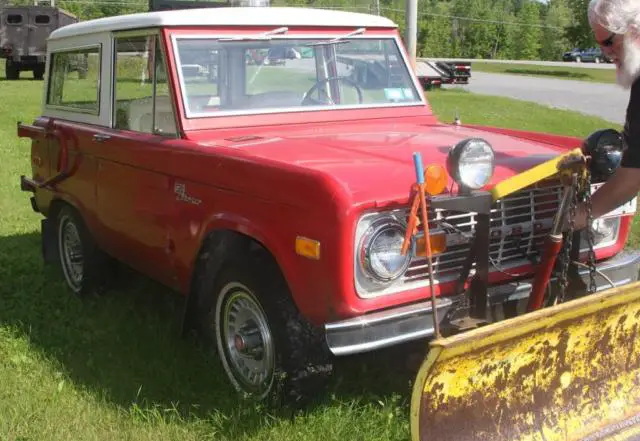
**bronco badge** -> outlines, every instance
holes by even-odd
[[[185,184],[181,183],[175,183],[174,190],[176,196],[176,200],[180,201],[184,201],[196,205],[200,205],[202,201],[187,194],[186,191]]]

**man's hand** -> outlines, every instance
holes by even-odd
[[[637,195],[640,190],[640,168],[628,168],[620,167],[613,176],[596,191],[592,194],[592,218],[596,219],[615,209]],[[574,219],[574,232],[583,229],[587,226],[586,212],[586,208],[584,203],[578,203]],[[563,226],[563,231],[567,231],[569,227],[569,223],[566,217]],[[571,214],[567,213],[567,217]]]
[[[576,207],[575,215],[573,221],[574,219],[574,231],[578,231],[584,229],[587,225],[587,214],[586,207],[584,203],[578,203]],[[563,231],[567,231],[570,226],[570,219],[571,213],[570,215],[570,211],[565,218],[565,221],[563,227]]]

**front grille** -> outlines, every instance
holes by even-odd
[[[555,182],[529,187],[495,202],[491,211],[491,230],[489,271],[495,271],[499,269],[509,272],[507,268],[527,263],[538,257],[545,237],[549,231],[560,201],[562,187]],[[464,234],[456,233],[447,235],[448,246],[445,252],[433,258],[434,278],[435,283],[456,279],[469,252],[471,239],[464,239]],[[430,210],[429,218],[436,220],[430,223],[430,229],[438,229],[439,220],[444,220],[472,238],[476,222],[475,213],[439,210]],[[414,257],[403,279],[403,283],[413,283],[427,281],[429,276],[426,257]]]

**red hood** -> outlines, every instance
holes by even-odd
[[[440,125],[412,125],[359,126],[356,130],[342,128],[338,130],[322,128],[254,133],[250,136],[226,137],[222,139],[212,139],[208,136],[206,141],[200,141],[201,145],[222,145],[240,149],[249,154],[320,171],[327,174],[339,183],[355,204],[375,201],[382,202],[407,198],[409,187],[415,180],[412,152],[420,152],[425,166],[435,164],[445,165],[448,150],[459,141],[471,137],[480,137],[491,143],[496,155],[496,169],[489,187],[511,176],[556,156],[566,150],[562,147],[512,136],[460,126]]]

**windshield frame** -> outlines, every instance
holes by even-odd
[[[194,112],[189,109],[185,79],[182,71],[178,44],[179,40],[190,39],[209,39],[213,41],[232,37],[252,39],[264,33],[265,29],[249,30],[244,28],[231,33],[228,29],[222,30],[190,30],[186,32],[170,32],[169,38],[173,64],[172,69],[177,80],[178,95],[184,116],[187,120],[197,120],[207,118],[217,118],[285,114],[299,114],[323,112],[332,112],[384,110],[391,110],[401,108],[423,108],[428,106],[423,90],[412,68],[397,32],[381,31],[377,29],[367,29],[363,34],[347,37],[344,41],[355,40],[379,40],[391,42],[397,51],[410,79],[409,84],[413,86],[416,97],[413,102],[359,104],[351,105],[316,105],[289,107],[229,110],[210,112]],[[269,39],[280,41],[314,39],[326,41],[338,37],[344,37],[346,33],[353,31],[339,28],[328,30],[290,29],[286,33],[275,35]],[[222,42],[223,46],[234,42]]]

